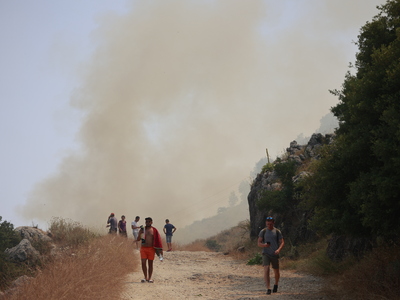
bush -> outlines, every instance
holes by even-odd
[[[15,246],[21,241],[21,237],[15,233],[14,229],[14,225],[6,221],[1,222],[2,218],[0,215],[0,252],[3,253],[7,248],[11,248]]]
[[[269,163],[265,164],[262,168],[261,173],[264,173],[268,171],[272,172],[274,169],[274,164],[272,163]]]
[[[260,253],[256,253],[253,258],[249,259],[247,263],[247,265],[261,265],[262,263],[262,255]]]
[[[211,250],[214,251],[218,252],[221,248],[221,245],[218,244],[216,240],[214,240],[210,239],[206,241],[205,246]]]
[[[1,222],[2,218],[0,215],[0,289],[5,289],[11,281],[20,276],[26,273],[26,266],[22,264],[19,264],[8,261],[4,252],[6,248],[11,248],[17,245],[21,241],[21,237],[14,231],[14,225],[6,221]]]
[[[49,230],[52,236],[52,239],[56,242],[62,243],[64,246],[68,246],[75,247],[81,244],[85,243],[98,236],[98,235],[93,232],[89,229],[84,227],[83,225],[78,222],[71,220],[67,219],[67,220],[60,218],[53,218],[50,222]]]
[[[375,249],[356,264],[352,265],[339,275],[332,278],[326,288],[327,292],[334,297],[341,298],[344,290],[347,291],[345,299],[399,299],[400,289],[400,246],[396,245],[386,245]]]

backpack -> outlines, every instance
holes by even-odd
[[[277,244],[279,247],[279,236],[283,237],[282,236],[281,231],[279,229],[275,228],[277,233],[276,236],[277,240]],[[266,227],[261,230],[263,238],[263,244],[264,242],[265,231],[267,230],[267,227]]]

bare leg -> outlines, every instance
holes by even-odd
[[[280,277],[280,270],[278,269],[272,269],[274,270],[275,278],[275,285],[278,285]]]
[[[150,280],[152,276],[153,270],[153,260],[148,260],[148,270],[149,276],[147,280]]]
[[[264,279],[267,289],[270,289],[270,269],[269,264],[268,266],[264,266]]]
[[[146,263],[147,259],[143,259],[141,260],[142,262],[142,269],[144,276],[145,279],[148,280],[149,280],[147,277],[147,268]],[[150,266],[150,263],[149,264]],[[150,273],[150,270],[149,271]]]

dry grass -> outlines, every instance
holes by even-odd
[[[327,293],[341,299],[399,299],[400,291],[400,246],[393,246],[389,247],[382,247],[375,249],[360,261],[341,274],[331,278],[325,289]]]
[[[112,235],[108,235],[103,237],[94,239],[78,248],[72,253],[61,255],[55,259],[53,263],[48,264],[40,271],[36,277],[20,288],[6,298],[11,300],[62,299],[100,299],[119,298],[124,285],[126,275],[134,271],[138,265],[138,261],[134,259],[132,242],[125,238]]]
[[[61,244],[65,247],[66,246],[71,247],[75,247],[87,242],[94,238],[100,236],[96,234],[95,235],[94,231],[84,226],[80,223],[69,219],[57,218],[52,218],[48,232],[49,231],[51,235],[54,242]]]

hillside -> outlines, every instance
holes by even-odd
[[[238,225],[239,222],[249,219],[249,212],[248,205],[247,201],[241,201],[238,205],[226,208],[225,210],[214,216],[209,218],[206,218],[200,221],[196,221],[189,225],[183,228],[178,230],[174,236],[174,241],[178,242],[182,244],[186,244],[198,239],[204,239],[213,236],[222,231]]]

